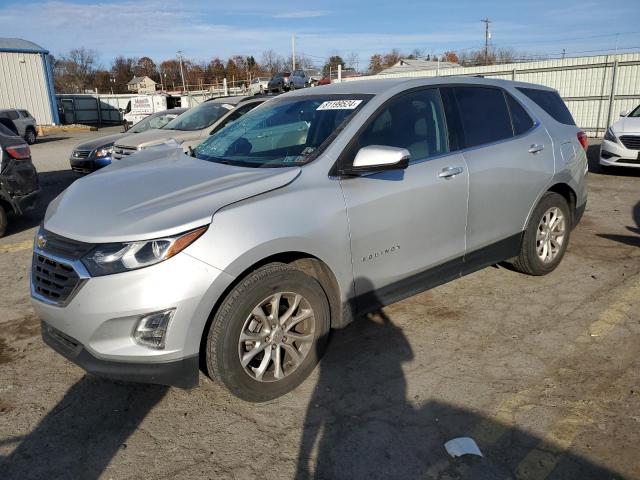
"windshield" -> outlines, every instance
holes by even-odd
[[[150,129],[158,129],[162,128],[166,125],[172,120],[179,116],[177,113],[162,113],[149,116],[137,123],[128,131],[134,133],[140,133]]]
[[[196,157],[208,161],[248,167],[283,167],[303,165],[317,156],[333,138],[332,134],[337,134],[369,99],[370,95],[316,95],[311,96],[276,99],[266,102],[216,133],[196,148]]]
[[[640,117],[640,106],[638,106],[632,111],[628,114],[628,117]]]
[[[164,128],[170,130],[194,131],[203,129],[211,125],[226,113],[234,108],[234,106],[226,103],[207,102],[189,110],[183,114],[168,123]]]

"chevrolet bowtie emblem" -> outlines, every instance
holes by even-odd
[[[36,240],[36,244],[38,248],[42,249],[46,246],[47,242],[47,241],[46,237],[42,235],[38,235]]]

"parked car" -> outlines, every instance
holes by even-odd
[[[268,91],[268,87],[269,79],[265,77],[256,77],[250,82],[249,87],[249,94],[254,95],[263,94]]]
[[[160,146],[171,140],[180,144],[185,151],[200,143],[218,128],[219,123],[225,120],[232,121],[255,107],[267,99],[242,96],[216,98],[209,100],[191,109],[187,112],[159,129],[153,129],[118,140],[114,146],[113,159],[117,161],[131,154],[150,147]]]
[[[600,157],[599,162],[602,167],[617,166],[640,168],[640,105],[629,112],[621,112],[621,118],[612,124],[607,130],[600,148]]]
[[[151,129],[157,129],[161,128],[187,110],[186,108],[175,108],[152,114],[146,117],[124,132],[106,136],[84,142],[74,147],[70,157],[70,165],[72,170],[84,174],[93,172],[111,163],[114,143],[130,135],[144,132]]]
[[[21,109],[0,109],[0,118],[6,118],[12,120],[16,126],[19,135],[30,145],[35,143],[37,138],[37,124],[36,120],[27,110]]]
[[[467,77],[378,80],[339,83],[316,90],[300,90],[274,98],[208,138],[195,151],[196,159],[183,154],[180,148],[146,151],[74,183],[51,204],[36,237],[31,283],[34,310],[42,317],[44,342],[88,371],[114,378],[189,387],[197,385],[201,361],[209,375],[245,400],[262,401],[287,393],[308,376],[325,349],[330,328],[341,328],[359,315],[509,258],[517,270],[533,275],[547,275],[559,265],[586,204],[586,139],[555,90],[533,84]],[[53,274],[60,274],[53,288],[48,281]]]
[[[276,74],[269,80],[268,85],[268,93],[274,92],[281,93],[290,90],[291,85],[290,81],[291,73],[289,72],[281,72]]]
[[[328,85],[332,83],[331,78],[327,76],[323,77],[319,80],[316,82],[316,86],[321,86]]]
[[[25,140],[6,127],[3,120],[8,119],[0,119],[0,238],[4,235],[7,227],[9,214],[21,215],[31,210],[36,206],[39,193],[39,188],[37,172],[32,162],[30,149]]]
[[[312,86],[313,81],[311,77],[303,70],[297,70],[292,73],[290,80],[290,85],[291,89],[295,89],[306,88]]]

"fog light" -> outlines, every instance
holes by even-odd
[[[134,331],[133,338],[136,343],[155,349],[163,349],[165,346],[165,337],[170,322],[175,312],[175,308],[149,314],[140,318]]]

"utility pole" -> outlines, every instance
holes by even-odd
[[[177,54],[179,61],[180,70],[182,82],[183,84],[183,90],[187,91],[188,93],[188,89],[185,83],[185,80],[183,68],[183,58],[182,51],[178,50]]]
[[[488,57],[489,41],[491,38],[491,34],[489,28],[489,24],[492,22],[487,18],[480,20],[485,23],[485,45],[484,49],[485,65],[489,64],[488,63]]]
[[[291,40],[292,42],[292,69],[294,72],[296,68],[295,51],[295,34],[292,34]]]

